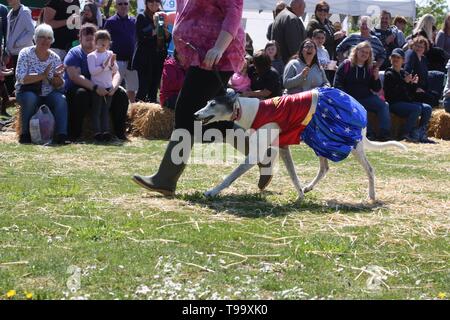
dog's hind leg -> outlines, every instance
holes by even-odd
[[[280,156],[282,159],[285,165],[289,175],[298,193],[298,196],[297,201],[301,201],[304,197],[304,195],[301,184],[295,170],[295,168],[290,151],[289,147],[282,147],[278,150],[280,150]]]
[[[319,157],[319,162],[320,164],[318,172],[315,178],[305,187],[304,186],[303,192],[306,193],[312,191],[319,181],[325,177],[329,169],[328,161],[327,159],[323,157]]]
[[[364,146],[362,142],[359,142],[354,150],[352,150],[352,153],[360,163],[363,167],[368,177],[369,183],[368,195],[370,200],[375,201],[375,176],[373,167],[370,164],[368,160],[364,150]]]

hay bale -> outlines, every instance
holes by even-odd
[[[450,114],[443,109],[439,109],[434,111],[431,118],[428,132],[428,136],[446,140],[450,140]]]
[[[173,130],[174,124],[174,111],[170,109],[161,107],[160,105],[151,103],[146,103],[139,102],[130,105],[128,112],[129,124],[129,133],[134,136],[143,137],[150,139],[169,139]]]
[[[397,140],[401,140],[403,131],[404,130],[404,126],[406,122],[406,118],[402,118],[392,113],[390,113],[391,119],[391,136],[392,138]],[[375,113],[371,112],[368,112],[368,121],[374,130],[376,134],[379,134],[379,122],[377,117]]]

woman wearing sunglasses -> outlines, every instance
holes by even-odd
[[[321,0],[316,6],[315,11],[314,18],[309,21],[307,28],[307,34],[309,38],[313,38],[313,32],[318,29],[323,30],[326,36],[325,44],[324,45],[330,55],[330,60],[335,60],[336,52],[336,48],[339,42],[346,36],[345,31],[336,32],[335,29],[329,19],[329,12],[330,8],[327,2]]]

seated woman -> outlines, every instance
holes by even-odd
[[[54,40],[53,30],[52,27],[46,24],[41,24],[36,28],[34,38],[36,45],[22,49],[19,54],[16,72],[16,97],[17,101],[20,106],[21,118],[21,133],[19,139],[19,143],[31,143],[31,138],[29,130],[29,123],[31,118],[42,104],[48,105],[52,112],[55,118],[56,143],[62,144],[66,143],[67,137],[67,123],[68,111],[66,99],[62,91],[64,84],[63,76],[64,68],[58,55],[51,51],[50,47]]]
[[[262,99],[272,98],[274,97],[281,96],[282,90],[280,81],[280,77],[278,73],[271,65],[271,61],[268,55],[263,50],[259,50],[254,56],[253,61],[253,66],[249,71],[249,76],[251,80],[251,90],[242,93],[241,95],[244,97],[252,97]]]
[[[377,116],[379,124],[379,135],[375,136],[374,130],[368,123],[367,134],[368,138],[372,140],[377,139],[381,141],[386,141],[390,139],[390,134],[391,122],[388,104],[381,100],[379,96],[373,93],[380,91],[382,87],[379,75],[379,68],[372,63],[372,49],[370,43],[365,41],[353,48],[350,55],[350,60],[345,60],[339,67],[336,73],[334,86],[351,95],[364,106],[367,111],[375,113]]]
[[[405,52],[405,71],[413,75],[417,75],[419,79],[418,85],[413,97],[415,101],[422,102],[430,105],[433,107],[439,105],[438,97],[431,92],[428,75],[428,61],[425,55],[429,48],[429,42],[424,36],[418,36],[411,40],[411,48]]]
[[[311,39],[306,39],[301,45],[297,56],[287,63],[283,76],[283,85],[287,90],[287,94],[292,94],[307,91],[316,88],[330,85],[324,70],[319,63],[316,44]]]
[[[178,59],[178,55],[176,51],[174,51],[174,57],[169,56],[166,58],[164,63],[162,73],[160,91],[160,102],[161,106],[166,107],[171,109],[175,109],[176,101],[183,85],[184,80],[185,76],[185,71],[180,64]]]
[[[427,134],[428,123],[431,117],[432,109],[430,105],[414,101],[413,96],[417,86],[419,79],[417,75],[413,77],[412,75],[407,73],[402,67],[404,60],[405,54],[402,49],[398,48],[393,50],[390,59],[392,66],[385,71],[384,90],[386,101],[389,102],[390,111],[399,116],[407,118],[404,130],[404,139],[411,142],[420,142],[429,143],[434,141],[428,139]],[[420,122],[417,127],[417,121],[420,116]]]

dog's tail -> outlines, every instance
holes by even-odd
[[[362,134],[363,138],[363,144],[365,149],[372,150],[382,150],[386,148],[393,147],[399,148],[400,149],[404,151],[407,151],[407,147],[401,143],[396,141],[378,142],[370,141],[366,136],[366,129],[364,129]]]

